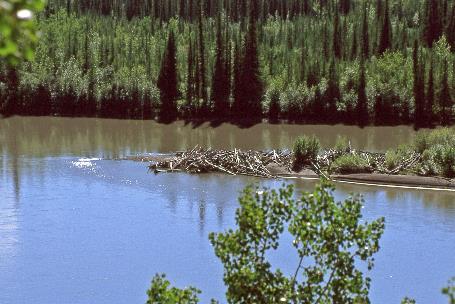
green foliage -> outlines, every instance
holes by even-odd
[[[385,166],[388,170],[392,170],[396,168],[406,160],[408,160],[412,155],[413,151],[406,145],[401,145],[396,149],[388,150],[385,154],[385,160],[384,164]]]
[[[407,297],[405,297],[401,302],[401,304],[416,304],[416,301],[414,299]]]
[[[350,151],[350,143],[347,137],[346,136],[342,136],[338,135],[336,140],[334,148],[334,150],[341,153],[345,153]]]
[[[321,123],[408,124],[415,113],[413,82],[412,46],[414,41],[425,47],[423,31],[430,20],[424,12],[426,8],[421,2],[390,0],[388,13],[381,1],[378,7],[357,1],[341,1],[329,0],[321,1],[311,0],[301,5],[294,0],[272,1],[258,1],[254,19],[249,17],[248,1],[229,0],[225,1],[205,0],[201,15],[196,1],[169,0],[164,2],[143,0],[126,1],[97,0],[77,1],[50,0],[44,13],[39,15],[38,26],[42,34],[37,42],[36,60],[18,66],[20,86],[7,92],[17,92],[19,103],[14,114],[29,114],[27,110],[34,106],[29,97],[37,95],[39,87],[43,86],[51,98],[52,114],[69,115],[58,111],[67,103],[76,108],[85,102],[80,97],[89,96],[95,98],[97,107],[91,115],[108,116],[114,114],[104,110],[122,108],[116,117],[155,117],[158,90],[156,85],[169,31],[173,31],[175,35],[177,82],[181,107],[178,114],[187,118],[210,119],[211,110],[222,120],[232,112],[243,119],[255,116],[256,120],[268,115],[271,120],[286,119],[295,122]],[[430,120],[435,124],[453,122],[454,74],[451,67],[455,59],[455,53],[450,48],[453,38],[447,30],[447,39],[443,34],[435,42],[433,48],[421,47],[419,63],[428,62],[434,58],[434,79],[419,88],[427,87],[429,92],[424,112],[438,114]],[[418,77],[421,82],[430,69],[430,65],[421,67]],[[383,40],[388,50],[380,56],[377,51],[378,43]],[[455,16],[440,20],[446,28],[455,23]],[[144,111],[148,115],[137,115],[137,107],[145,105]],[[73,111],[73,115],[81,115],[83,111]],[[422,99],[423,89],[416,95]],[[358,68],[362,59],[365,68]],[[208,117],[200,117],[205,111]],[[423,112],[419,102],[418,111]],[[153,109],[146,108],[153,103]]]
[[[351,154],[346,154],[339,157],[335,159],[331,166],[330,170],[333,172],[343,174],[372,173],[372,168],[368,164],[367,160],[358,154],[354,153],[349,153]]]
[[[442,290],[442,294],[447,296],[448,298],[448,304],[455,304],[455,277],[448,281],[448,286],[443,288]],[[416,302],[415,300],[407,297],[403,299],[401,303],[404,304],[415,304]]]
[[[296,139],[294,143],[293,151],[294,155],[294,160],[293,165],[296,170],[300,170],[303,166],[311,164],[311,162],[315,161],[319,152],[320,148],[320,143],[317,137],[313,136],[309,137],[310,136],[301,136]]]
[[[0,58],[6,58],[9,62],[9,63],[14,65],[18,63],[23,59],[31,60],[33,58],[34,50],[34,44],[37,40],[37,36],[33,14],[35,14],[44,8],[44,0],[14,0],[12,1],[0,0]]]
[[[258,188],[250,187],[246,188],[239,200],[240,206],[236,214],[237,229],[218,234],[210,234],[210,240],[225,269],[224,280],[227,286],[227,303],[271,303],[288,302],[301,303],[334,302],[338,303],[359,302],[368,302],[370,279],[364,276],[357,266],[360,261],[366,262],[369,270],[373,267],[373,256],[379,249],[379,241],[384,229],[384,218],[379,219],[371,223],[360,223],[362,200],[357,196],[349,198],[343,202],[336,202],[333,197],[333,188],[325,183],[315,188],[314,193],[303,193],[301,199],[295,199],[292,185],[277,190],[258,192]],[[279,270],[275,270],[267,259],[269,253],[278,248],[285,228],[294,238],[293,244],[298,256],[295,272],[291,276],[287,276]]]
[[[455,277],[448,281],[448,286],[442,289],[442,293],[448,297],[449,299],[449,304],[455,304]]]
[[[224,281],[227,288],[226,303],[369,303],[370,278],[359,270],[365,263],[369,272],[374,266],[374,256],[380,249],[379,242],[385,228],[385,218],[380,218],[370,223],[363,220],[362,213],[363,200],[359,195],[352,196],[343,201],[335,201],[333,194],[334,188],[324,180],[311,192],[303,192],[300,197],[295,196],[293,185],[284,186],[277,190],[261,189],[253,186],[245,187],[239,199],[240,206],[236,212],[236,228],[227,230],[223,233],[210,233],[209,239],[224,268]],[[156,275],[153,279],[148,293],[148,304],[194,304],[199,302],[198,295],[200,291],[193,287],[182,289],[172,287],[164,275]],[[289,274],[285,274],[268,260],[271,253],[280,249],[282,239],[288,239],[289,234],[293,238],[292,247],[295,251],[295,270]],[[455,277],[442,292],[449,297],[449,304],[454,304],[455,292]],[[407,297],[400,303],[412,304],[417,302]],[[217,303],[214,299],[210,303]]]
[[[148,297],[147,304],[194,304],[199,303],[198,293],[199,295],[201,291],[193,287],[182,289],[170,286],[170,282],[167,280],[165,275],[159,275],[157,274],[152,280],[150,289],[147,292]]]
[[[438,128],[440,129],[433,130],[429,132],[421,132],[416,135],[414,139],[414,147],[417,152],[422,153],[427,150],[438,145],[442,145],[455,146],[455,130],[452,128]]]
[[[451,178],[455,177],[455,147],[446,145],[439,145],[430,149],[433,155],[434,162],[439,166],[439,172],[442,176],[446,177]]]

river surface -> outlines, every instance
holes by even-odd
[[[194,285],[203,290],[202,299],[205,304],[211,298],[223,299],[222,267],[215,256],[208,240],[208,233],[233,228],[238,192],[250,183],[258,182],[265,186],[278,187],[283,181],[219,175],[149,174],[144,163],[115,160],[116,158],[148,152],[166,152],[191,148],[196,145],[224,148],[261,149],[289,147],[297,135],[314,133],[325,146],[333,145],[338,135],[348,136],[356,148],[379,151],[410,141],[415,131],[408,127],[360,128],[343,126],[258,125],[247,130],[228,125],[213,127],[208,125],[194,126],[179,122],[168,125],[161,125],[153,122],[65,118],[14,118],[0,120],[0,303],[145,303],[147,289],[154,273],[166,273],[171,281],[180,287]],[[381,249],[376,258],[376,266],[370,274],[372,278],[371,298],[373,303],[399,303],[404,296],[415,297],[418,303],[447,303],[439,291],[451,276],[455,276],[455,193],[396,189],[339,184],[335,194],[341,200],[352,192],[362,192],[365,197],[364,218],[369,221],[384,216],[386,220],[386,229],[381,241]],[[297,262],[288,251],[273,256],[274,263],[286,271],[295,269]],[[312,190],[314,182],[292,181],[298,190]]]

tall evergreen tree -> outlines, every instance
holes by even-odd
[[[335,14],[334,24],[333,37],[333,49],[335,58],[340,59],[342,56],[342,35],[340,27],[340,20],[338,11],[336,11]]]
[[[336,65],[334,60],[332,60],[329,70],[329,78],[328,85],[327,89],[325,93],[325,99],[327,108],[326,112],[327,116],[327,122],[331,123],[335,123],[338,121],[337,112],[337,103],[341,98],[341,94],[339,84],[338,75],[336,69]]]
[[[245,41],[245,50],[241,68],[241,77],[244,89],[242,90],[242,94],[245,101],[246,108],[242,111],[242,117],[249,117],[254,120],[260,119],[262,115],[262,108],[263,84],[260,74],[260,70],[258,54],[257,27],[256,24],[258,4],[257,0],[252,0],[250,3],[250,14],[247,35]]]
[[[357,117],[357,121],[360,126],[363,127],[367,125],[369,121],[368,106],[368,99],[366,93],[366,84],[365,65],[364,60],[361,60],[359,76],[357,103],[356,109]]]
[[[434,84],[434,67],[433,60],[431,59],[429,72],[427,89],[426,98],[426,104],[425,108],[426,110],[426,115],[427,125],[432,126],[435,122],[433,109],[434,107],[434,99],[435,95]]]
[[[439,39],[443,32],[443,26],[441,17],[440,13],[439,0],[426,0],[425,7],[425,13],[424,28],[423,26],[424,32],[423,36],[425,40],[428,47],[432,47],[434,42]]]
[[[160,99],[161,103],[160,110],[160,119],[165,122],[169,122],[177,118],[177,106],[176,102],[178,95],[178,90],[176,56],[176,48],[174,34],[172,29],[169,34],[167,45],[161,66],[160,73],[158,78],[157,85],[160,91]]]
[[[357,29],[356,25],[353,25],[352,42],[350,55],[349,59],[351,60],[355,60],[357,58],[358,50],[357,30]]]
[[[199,89],[198,95],[200,100],[203,102],[199,110],[199,114],[204,118],[208,116],[210,112],[210,105],[208,104],[207,91],[206,66],[206,62],[205,45],[203,27],[204,4],[203,0],[200,0],[199,6],[198,23],[199,45],[198,43],[199,48],[198,65]]]
[[[236,42],[234,52],[234,60],[233,67],[234,71],[233,82],[233,99],[234,99],[232,107],[232,113],[233,117],[237,119],[242,117],[244,109],[246,108],[244,101],[243,94],[242,71],[241,67],[242,61],[242,56],[240,48],[239,42]]]
[[[361,49],[363,58],[367,58],[369,57],[370,49],[369,32],[368,21],[368,16],[367,5],[365,1],[363,12],[362,34],[362,36]]]
[[[453,101],[450,94],[450,90],[448,82],[448,70],[447,61],[445,60],[443,67],[443,72],[441,82],[441,87],[438,100],[439,100],[441,112],[440,114],[441,120],[442,125],[450,125],[452,118],[452,113]]]
[[[417,129],[425,126],[425,91],[424,84],[423,75],[420,74],[421,70],[419,62],[419,51],[418,42],[419,41],[415,40],[413,54],[413,92],[414,96],[415,108],[414,124]]]
[[[211,96],[214,107],[214,117],[218,119],[226,119],[229,111],[229,80],[226,68],[225,55],[225,50],[224,50],[222,33],[221,24],[221,18],[222,17],[218,16],[217,24],[216,37],[216,55],[212,87],[212,92]]]
[[[192,117],[195,113],[194,112],[194,108],[195,86],[194,63],[194,57],[193,44],[190,38],[188,46],[187,74],[187,80],[186,103],[184,116],[188,118]]]
[[[450,44],[452,52],[455,52],[455,0],[452,5],[452,9],[448,22],[446,29],[446,36],[449,44]]]
[[[385,5],[382,28],[380,35],[380,38],[378,48],[378,54],[382,54],[386,51],[392,47],[392,31],[390,18],[389,9],[389,4],[388,0],[386,0]]]
[[[345,15],[349,13],[351,9],[351,0],[339,0],[339,9],[341,13]]]

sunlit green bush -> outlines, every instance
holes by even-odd
[[[345,136],[337,136],[336,142],[334,148],[334,150],[340,153],[350,152],[350,143],[347,137]]]
[[[438,145],[455,146],[455,129],[451,128],[442,128],[434,130],[430,132],[422,132],[418,133],[414,139],[414,147],[417,152],[422,153],[427,150]]]
[[[332,163],[330,170],[332,172],[342,174],[370,173],[374,170],[369,166],[367,160],[357,154],[352,153],[350,154],[346,154],[339,157]]]
[[[404,161],[409,160],[409,159],[412,155],[413,151],[406,145],[402,145],[397,148],[398,149],[394,149],[388,150],[385,154],[385,162],[384,164],[387,169],[390,170],[396,169],[399,165],[403,164]]]
[[[293,151],[294,155],[294,159],[293,166],[295,170],[300,170],[303,166],[311,164],[311,162],[315,161],[319,152],[321,147],[318,139],[314,136],[308,137],[310,136],[302,136],[297,138],[294,144]]]
[[[445,177],[451,178],[455,177],[455,146],[443,145],[438,145],[433,148],[429,151],[432,151],[435,163],[438,165],[440,174]]]

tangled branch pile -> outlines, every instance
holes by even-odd
[[[215,150],[210,148],[206,149],[200,147],[196,147],[191,150],[186,152],[178,152],[173,156],[161,161],[154,162],[148,168],[156,173],[161,172],[165,172],[182,171],[192,173],[198,173],[221,172],[233,175],[243,175],[272,178],[276,177],[269,169],[269,165],[274,164],[291,172],[292,160],[292,153],[285,151],[279,151],[275,150],[269,151],[243,151],[238,149],[230,150]]]

